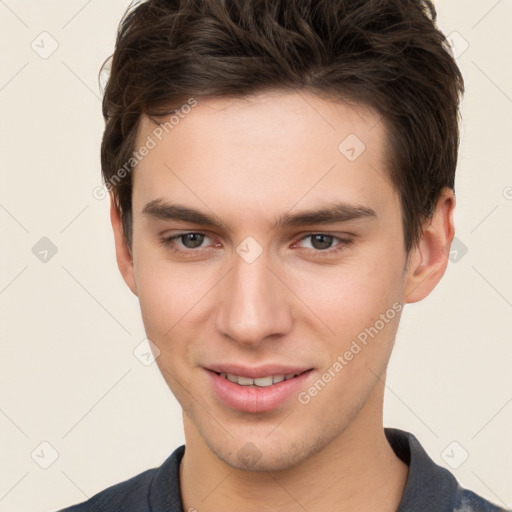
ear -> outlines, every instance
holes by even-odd
[[[453,213],[455,206],[455,197],[452,189],[444,188],[431,219],[423,227],[423,232],[420,240],[416,247],[411,250],[406,273],[405,302],[410,303],[420,301],[430,294],[444,274],[447,266],[449,251],[454,235]]]
[[[110,215],[115,241],[115,247],[117,263],[122,276],[124,280],[132,292],[137,296],[137,289],[135,279],[133,262],[131,253],[125,241],[124,232],[120,212],[116,206],[112,193],[110,196]]]

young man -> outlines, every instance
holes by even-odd
[[[67,511],[202,511],[364,511],[401,512],[496,511],[501,509],[461,487],[449,472],[435,465],[412,434],[383,427],[382,414],[386,371],[404,304],[424,299],[442,278],[453,235],[454,181],[458,144],[458,107],[464,81],[435,24],[435,11],[430,2],[415,0],[232,0],[188,1],[148,0],[130,11],[121,23],[103,103],[106,126],[102,146],[102,172],[112,200],[111,215],[119,267],[128,286],[140,301],[143,321],[163,377],[182,406],[186,445],[177,449],[163,465],[110,488]]]

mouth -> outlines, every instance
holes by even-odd
[[[210,389],[223,405],[241,412],[254,413],[260,413],[267,412],[287,406],[293,406],[292,400],[301,390],[306,388],[310,380],[315,373],[313,368],[304,369],[296,367],[268,366],[257,369],[237,366],[224,366],[205,370],[209,377]]]
[[[302,373],[271,375],[256,378],[252,378],[225,372],[213,372],[231,382],[241,386],[256,387],[268,387],[278,383],[298,377]]]

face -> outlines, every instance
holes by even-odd
[[[234,467],[261,470],[290,468],[318,452],[342,434],[366,407],[377,407],[370,398],[385,370],[391,351],[401,310],[409,286],[399,198],[387,177],[384,127],[377,115],[366,109],[332,103],[312,95],[272,92],[242,100],[202,100],[166,134],[147,118],[142,118],[136,148],[152,138],[156,144],[133,170],[133,264],[124,264],[123,275],[139,299],[147,336],[160,350],[157,362],[166,381],[184,409],[185,429],[194,430],[219,458]]]

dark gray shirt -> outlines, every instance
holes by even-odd
[[[462,489],[452,474],[434,463],[416,438],[412,434],[396,429],[386,428],[385,432],[387,439],[397,456],[409,466],[409,474],[403,496],[397,512],[501,512],[506,511],[470,491]],[[126,481],[110,487],[94,496],[85,502],[62,510],[61,512],[184,512],[181,500],[179,480],[179,466],[185,450],[184,445],[176,449],[159,468],[148,470]]]

